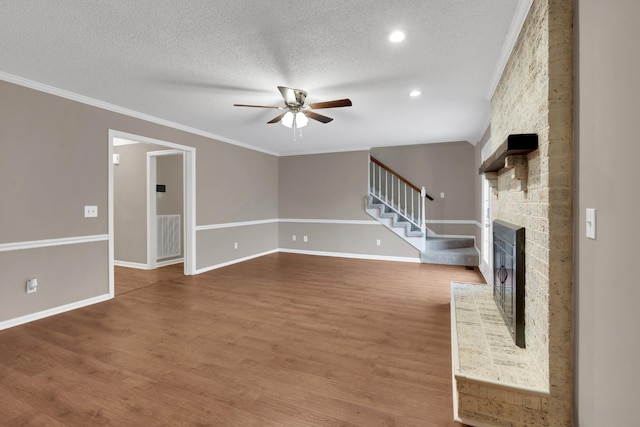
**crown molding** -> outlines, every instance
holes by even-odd
[[[109,103],[48,85],[4,72],[0,71],[0,80],[4,81],[60,97],[120,114],[179,130],[204,137],[255,151],[279,157],[279,153],[261,148],[215,134],[167,120]]]

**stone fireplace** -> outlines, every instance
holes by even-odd
[[[526,228],[526,271],[525,316],[526,348],[516,347],[493,299],[493,285],[452,284],[452,344],[454,412],[460,421],[472,426],[568,426],[573,425],[573,250],[573,22],[574,2],[569,0],[534,0],[504,70],[491,97],[491,124],[483,143],[478,145],[477,161],[480,165],[481,150],[489,145],[492,161],[505,155],[495,170],[485,169],[485,176],[492,185],[491,208],[492,217]],[[534,132],[538,137],[538,148],[528,153],[509,152],[518,144],[510,135],[523,135],[522,132]],[[501,150],[506,141],[507,152]]]

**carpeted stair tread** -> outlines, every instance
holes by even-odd
[[[417,238],[425,236],[421,229],[410,222],[402,215],[394,211],[384,204],[370,195],[367,200],[367,209],[373,210],[377,209],[378,213],[375,215],[379,218],[387,218],[392,220],[392,227],[397,228],[404,229],[404,234],[406,237]]]
[[[454,237],[426,237],[425,250],[435,250],[450,249],[470,247],[474,247],[474,239],[472,238],[460,237],[462,238]]]
[[[479,255],[475,247],[464,247],[462,248],[426,250],[421,253],[421,261],[425,263],[467,266],[478,266],[479,262]]]

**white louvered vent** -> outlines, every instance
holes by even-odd
[[[180,233],[181,215],[157,215],[157,259],[179,256],[181,252],[181,235]]]

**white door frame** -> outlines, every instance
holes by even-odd
[[[184,275],[191,275],[196,274],[196,197],[196,149],[192,147],[115,130],[109,128],[108,137],[108,224],[109,246],[109,293],[112,298],[115,294],[114,275],[114,204],[113,181],[113,148],[114,138],[118,138],[143,143],[163,146],[183,154],[184,166],[183,170],[184,198]],[[149,207],[149,196],[147,196],[147,207]],[[147,249],[147,259],[149,259],[149,250]]]
[[[157,157],[162,156],[177,155],[181,155],[183,160],[183,209],[185,209],[185,199],[186,189],[184,176],[185,164],[185,160],[184,151],[173,149],[157,151],[147,152],[146,162],[147,180],[146,182],[147,204],[147,268],[151,270],[157,268],[157,217],[156,210],[157,206],[156,201],[157,194],[156,190],[157,180]],[[183,221],[183,235],[187,235],[185,225],[186,221]]]
[[[482,228],[481,231],[481,253],[479,267],[487,283],[493,283],[493,259],[492,236],[491,206],[492,190],[485,176],[482,176],[481,203],[482,214],[481,221]],[[489,156],[491,152],[491,139],[489,139],[481,151],[481,163],[485,161]],[[488,240],[488,245],[485,244]]]
[[[485,279],[488,283],[492,283],[493,271],[493,265],[492,236],[491,203],[492,191],[487,179],[483,175],[482,180],[482,214],[481,225],[482,223],[481,237],[482,241],[481,246],[480,269]]]

